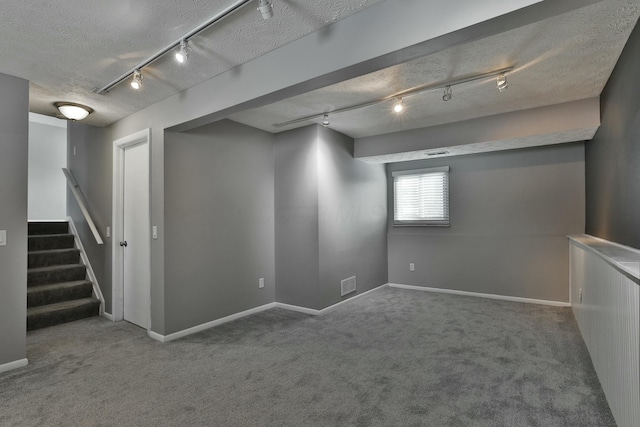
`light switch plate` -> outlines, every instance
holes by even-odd
[[[158,227],[156,226],[152,226],[152,237],[153,239],[157,239],[158,237]]]
[[[6,235],[6,230],[0,230],[0,246],[6,246],[7,242]]]

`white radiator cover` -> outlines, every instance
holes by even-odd
[[[570,239],[570,282],[571,302],[573,311],[613,414],[618,426],[623,427],[640,426],[640,351],[639,286],[638,279],[627,273],[613,260],[597,250],[602,247],[607,254],[607,244],[600,240],[591,238],[596,244],[592,247],[574,239]],[[609,249],[620,250],[620,246],[612,244]],[[578,296],[582,289],[582,303]]]

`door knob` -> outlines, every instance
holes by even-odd
[[[126,247],[128,245],[127,242],[128,241],[122,241],[118,244],[122,247]]]

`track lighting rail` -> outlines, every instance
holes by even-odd
[[[196,35],[212,26],[254,0],[238,0],[219,12],[204,23],[185,34],[165,47],[161,49],[120,76],[108,84],[96,91],[97,94],[102,94],[107,92],[114,87],[142,68],[152,63],[173,49],[181,45],[182,41],[187,41]]]
[[[362,103],[341,108],[328,112],[322,112],[298,118],[285,122],[272,124],[273,127],[278,128],[313,120],[315,119],[324,118],[328,121],[327,115],[331,114],[334,115],[358,109],[364,108],[399,99],[444,89],[450,87],[467,83],[499,76],[512,71],[515,67],[508,67],[498,70],[469,76],[454,80],[436,83],[422,85],[387,96]]]

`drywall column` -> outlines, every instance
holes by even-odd
[[[368,165],[353,158],[353,139],[332,130],[316,125],[302,128],[277,135],[275,152],[276,250],[276,301],[313,309],[322,309],[354,295],[341,296],[340,280],[357,276],[357,294],[387,283],[386,252],[386,173],[382,165]]]
[[[384,165],[370,165],[353,158],[354,139],[328,128],[317,126],[318,135],[319,256],[319,305],[325,307],[341,301],[340,288],[341,280],[355,276],[357,280],[357,293],[365,292],[381,285],[387,283],[387,215],[386,174]]]
[[[318,184],[318,170],[317,129],[314,125],[276,135],[275,152],[275,204],[276,258],[276,301],[299,306],[317,308],[319,273]]]
[[[0,246],[0,371],[18,367],[26,364],[26,295],[27,273],[27,193],[28,161],[28,112],[29,90],[28,81],[5,75],[0,73],[0,230],[6,231],[5,245]]]

